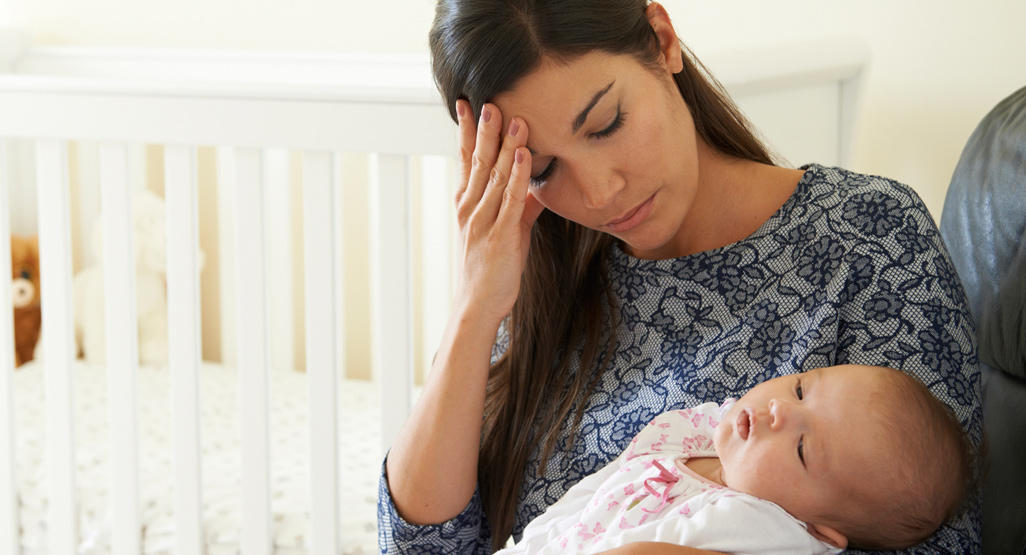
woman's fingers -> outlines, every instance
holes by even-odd
[[[498,214],[504,195],[511,184],[511,171],[515,164],[515,157],[518,150],[525,146],[528,133],[525,123],[519,118],[511,118],[502,141],[502,145],[495,163],[490,172],[484,193],[472,217],[487,222],[494,222]]]
[[[460,178],[455,199],[458,204],[467,186],[470,177],[472,158],[475,146],[477,129],[468,101],[462,99],[457,101],[456,105],[459,130],[459,143],[458,160],[460,168]]]
[[[517,298],[533,221],[540,212],[540,203],[526,192],[531,172],[530,153],[526,146],[528,130],[523,118],[511,118],[503,132],[499,130],[503,123],[501,114],[495,105],[485,105],[473,136],[474,148],[463,168],[467,181],[456,202],[461,244],[460,296],[469,299],[470,304],[501,318],[508,314]],[[461,122],[461,158],[466,159],[470,141],[469,126]]]
[[[508,184],[504,189],[501,207],[498,217],[500,226],[507,226],[519,224],[522,230],[529,230],[545,207],[528,191],[531,169],[531,155],[529,149],[525,147],[519,147],[515,151],[512,169]]]
[[[502,116],[496,106],[486,103],[482,108],[480,117],[477,123],[477,130],[475,138],[475,145],[469,161],[469,175],[466,187],[457,204],[457,218],[461,226],[467,221],[479,202],[489,179],[489,175],[496,161],[501,139]]]

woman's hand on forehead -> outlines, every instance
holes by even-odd
[[[526,146],[528,131],[526,123],[520,118],[513,116],[505,126],[501,111],[493,104],[485,103],[476,122],[468,102],[461,100],[457,104],[459,128],[459,152],[460,180],[455,200],[463,256],[461,261],[460,290],[464,302],[488,313],[484,316],[497,325],[510,311],[518,295],[530,239],[530,230],[544,207],[528,192],[532,156]]]

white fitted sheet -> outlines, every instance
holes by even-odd
[[[241,483],[237,377],[236,369],[205,362],[201,370],[203,519],[208,554],[239,553]],[[308,549],[309,496],[308,395],[306,373],[289,370],[271,370],[271,495],[274,542],[276,553],[306,553]],[[380,407],[374,383],[343,379],[340,388],[340,532],[345,553],[359,554],[376,552],[376,492],[382,455],[379,438]],[[108,461],[110,448],[105,368],[74,362],[74,429],[77,466],[76,478],[80,554],[108,554],[112,522],[107,509],[107,491],[111,480]],[[174,550],[172,430],[170,426],[170,379],[166,368],[142,367],[138,374],[139,489],[144,553],[170,553]],[[46,553],[47,481],[44,453],[46,420],[42,366],[32,362],[15,373],[15,411],[17,446],[17,469],[22,547],[26,554]]]

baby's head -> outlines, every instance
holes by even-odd
[[[715,447],[722,464],[723,480],[728,487],[774,502],[806,524],[811,534],[838,547],[897,548],[913,545],[928,537],[959,508],[971,482],[971,453],[967,437],[951,411],[914,378],[889,368],[850,365],[822,368],[799,374],[779,377],[755,386],[728,411],[715,432]]]

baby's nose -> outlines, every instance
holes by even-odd
[[[787,403],[776,399],[771,399],[769,402],[769,424],[770,428],[776,430],[785,425],[788,418],[788,412]]]

